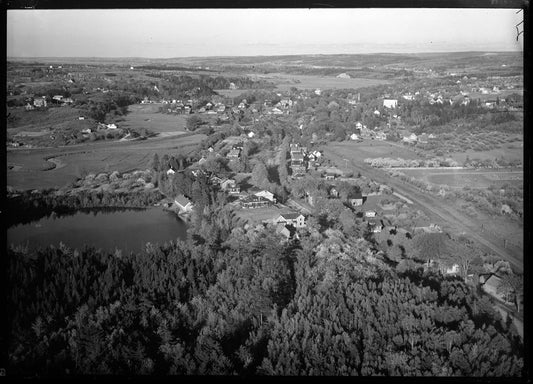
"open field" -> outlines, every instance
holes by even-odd
[[[140,104],[130,105],[128,109],[129,113],[118,122],[120,128],[131,129],[137,130],[143,128],[156,133],[167,133],[178,134],[185,133],[186,121],[187,116],[181,115],[175,115],[160,113],[159,108],[165,104]]]
[[[369,140],[365,140],[360,142],[351,141],[341,142],[331,142],[326,146],[331,149],[344,158],[362,163],[365,158],[377,158],[381,157],[411,159],[420,159],[420,157],[411,149],[400,144],[391,143],[386,141]]]
[[[19,189],[33,189],[59,187],[76,180],[82,173],[112,171],[124,172],[134,169],[146,169],[156,152],[161,158],[165,153],[174,154],[179,152],[187,154],[195,150],[198,144],[206,135],[193,135],[184,137],[177,136],[166,138],[157,138],[140,141],[95,143],[55,148],[13,149],[7,150],[7,185]]]
[[[501,148],[497,148],[489,150],[481,151],[477,151],[470,149],[460,152],[455,152],[447,154],[447,158],[449,156],[461,164],[465,162],[467,156],[471,159],[487,160],[489,159],[502,158],[502,157],[509,161],[523,160],[523,143],[521,140],[520,142],[508,143],[502,144]]]
[[[284,213],[293,212],[292,209],[280,204],[278,204],[267,207],[248,209],[241,208],[236,212],[236,216],[250,223],[256,224],[260,223],[264,220],[270,220],[276,218],[279,214]]]
[[[216,89],[218,90],[213,90],[222,96],[227,97],[232,97],[230,98],[236,97],[250,90],[246,89]]]
[[[405,169],[400,171],[409,176],[413,176],[421,180],[432,183],[441,185],[445,184],[453,188],[462,188],[466,186],[473,188],[487,188],[491,185],[502,185],[507,183],[516,184],[523,184],[523,170],[504,170],[498,171],[491,169],[457,169],[453,170],[445,169]]]
[[[248,74],[253,79],[259,79],[268,81],[276,84],[276,89],[283,91],[288,91],[291,87],[295,87],[299,89],[314,89],[318,88],[323,89],[354,89],[390,83],[389,81],[376,79],[356,78],[347,78],[347,79],[330,76],[298,75],[279,73],[270,73],[265,75],[255,74]]]

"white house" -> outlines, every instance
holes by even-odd
[[[117,126],[115,124],[111,123],[112,124],[108,124],[105,126],[109,129],[117,129]]]
[[[171,175],[175,174],[175,173],[174,169],[170,168],[169,168],[166,173],[168,174],[166,175]]]
[[[445,273],[448,274],[459,274],[460,270],[460,268],[458,264],[453,264],[451,267],[447,267]]]
[[[373,112],[375,116],[380,116],[381,115],[380,111],[376,109],[374,112]]]
[[[305,218],[302,214],[296,213],[284,213],[286,214],[281,214],[276,218],[274,219],[274,223],[279,224],[281,223],[288,224],[292,225],[297,228],[301,228],[305,227]]]
[[[365,217],[369,217],[372,218],[376,216],[376,212],[372,210],[368,210],[370,211],[365,211],[364,215]]]
[[[359,138],[359,136],[357,134],[353,133],[350,137],[351,140],[358,140]]]
[[[274,203],[276,203],[276,199],[273,193],[270,192],[265,190],[261,190],[261,191],[253,194],[256,196],[260,196],[265,198],[269,200]]]
[[[252,138],[256,135],[255,134],[254,132],[250,132],[246,135],[250,138]]]
[[[383,105],[384,107],[392,109],[397,107],[397,105],[398,101],[395,99],[384,99],[383,101]]]
[[[413,143],[417,141],[417,135],[413,133],[409,134],[411,135],[405,136],[403,137],[402,141],[408,143]]]
[[[317,95],[321,95],[321,89],[317,88],[318,89],[315,89],[314,93]]]
[[[193,207],[193,205],[191,201],[183,195],[179,193],[179,195],[175,197],[174,201],[180,211],[180,213],[184,213],[191,212]]]

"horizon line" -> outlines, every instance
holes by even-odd
[[[291,54],[278,54],[256,55],[234,55],[222,56],[218,55],[198,56],[183,56],[163,57],[123,56],[6,56],[6,60],[15,59],[130,59],[147,59],[158,60],[181,59],[225,58],[242,57],[280,57],[303,56],[334,56],[341,55],[345,56],[354,55],[405,55],[428,54],[447,54],[451,53],[455,54],[460,53],[519,53],[523,54],[523,50],[467,50],[465,51],[462,50],[458,51],[427,51],[405,52],[376,52],[354,53],[313,53]]]

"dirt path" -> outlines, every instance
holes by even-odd
[[[474,240],[483,246],[484,249],[496,254],[503,259],[509,261],[516,271],[522,273],[523,271],[523,249],[518,247],[512,249],[504,247],[504,239],[481,231],[480,223],[472,219],[453,206],[437,198],[420,191],[417,188],[399,180],[393,178],[379,170],[368,166],[350,161],[348,165],[354,171],[359,171],[377,182],[388,185],[394,189],[394,191],[409,197],[415,204],[420,206],[427,212],[429,212],[444,222],[447,223],[454,233],[466,233]],[[345,164],[343,158],[329,148],[324,148],[326,155],[340,166]]]

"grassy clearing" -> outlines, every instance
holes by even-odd
[[[276,218],[279,214],[283,213],[292,212],[293,210],[287,207],[279,205],[274,205],[269,207],[256,208],[252,209],[245,209],[243,208],[236,211],[236,216],[249,223],[254,224],[260,223],[264,220],[270,220]]]
[[[122,128],[137,130],[143,128],[156,133],[180,133],[186,131],[186,120],[187,116],[183,115],[178,115],[164,114],[159,112],[159,107],[165,105],[161,104],[139,104],[129,106],[129,113],[125,116],[118,120],[119,127]]]
[[[84,173],[91,172],[96,173],[115,170],[123,172],[135,169],[147,169],[155,153],[161,157],[165,154],[176,154],[180,152],[186,154],[196,150],[196,146],[206,135],[194,135],[192,136],[149,140],[123,143],[113,142],[74,146],[63,148],[47,148],[31,150],[9,150],[7,154],[8,164],[17,166],[7,170],[7,185],[20,189],[34,189],[56,187],[60,187],[75,180]],[[50,158],[60,160],[63,166],[47,170],[53,167],[53,163],[45,160]]]
[[[326,145],[326,148],[330,149],[346,159],[361,163],[367,158],[375,158],[382,157],[410,159],[421,159],[418,155],[410,149],[401,145],[391,143],[384,141],[379,141],[368,140],[360,142],[331,142]]]
[[[507,183],[516,184],[521,184],[523,181],[523,171],[505,171],[460,169],[456,170],[450,170],[438,169],[432,170],[422,169],[420,170],[414,169],[400,171],[407,175],[412,176],[424,181],[440,185],[447,185],[456,188],[462,188],[467,186],[473,188],[487,188],[491,185],[502,185]]]
[[[252,75],[250,76],[263,79],[275,83],[277,90],[286,91],[293,87],[300,89],[314,89],[318,88],[323,89],[354,89],[390,83],[389,81],[377,79],[357,78],[351,78],[347,79],[325,76],[302,75],[298,75],[279,73],[272,73],[265,75]]]

